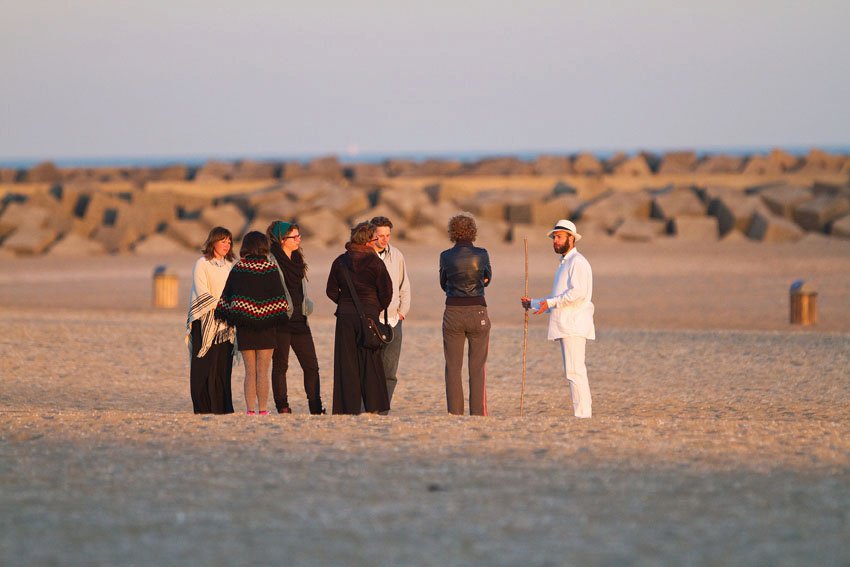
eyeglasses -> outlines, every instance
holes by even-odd
[[[300,234],[295,234],[297,235],[293,235],[284,237],[284,240],[289,239],[300,239],[302,238]]]
[[[374,238],[368,241],[369,242],[375,242],[379,240],[379,238],[377,237]]]

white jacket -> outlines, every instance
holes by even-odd
[[[595,329],[593,320],[594,308],[592,301],[592,270],[586,258],[574,248],[563,256],[555,276],[551,296],[532,301],[535,309],[545,302],[550,314],[548,340],[554,340],[569,336],[578,336],[593,340],[595,336]]]

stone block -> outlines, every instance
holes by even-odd
[[[151,256],[166,255],[183,252],[187,252],[187,247],[183,244],[171,238],[164,234],[152,234],[137,242],[133,248],[133,252],[138,255],[145,256]]]
[[[755,156],[751,156],[747,161],[742,172],[743,175],[774,175],[781,174],[783,171],[781,167],[766,157],[757,155]]]
[[[486,191],[472,197],[460,200],[458,204],[461,209],[469,212],[474,215],[477,219],[487,219],[497,221],[504,221],[506,217],[506,209],[504,192],[500,191]]]
[[[439,177],[455,175],[461,172],[463,168],[463,164],[460,160],[444,159],[427,159],[418,166],[416,173],[420,176],[432,176]]]
[[[36,206],[26,202],[10,202],[5,208],[0,216],[0,233],[5,232],[10,232],[11,229],[24,228],[42,228],[47,224],[50,218],[50,211],[47,207]]]
[[[151,180],[162,181],[183,181],[189,179],[189,168],[184,164],[175,164],[152,171]]]
[[[850,239],[850,214],[847,215],[833,221],[830,228],[830,235],[841,238]]]
[[[276,220],[281,220],[288,221],[296,217],[305,208],[286,196],[282,196],[273,201],[264,202],[256,207],[255,212],[255,218],[260,218],[265,219],[269,222]]]
[[[804,159],[801,171],[812,172],[839,172],[844,164],[847,156],[832,154],[816,148],[811,150]]]
[[[462,172],[465,175],[498,176],[515,175],[530,175],[534,173],[534,168],[532,164],[511,156],[504,157],[496,157],[479,160],[467,165]]]
[[[371,221],[374,217],[381,216],[388,218],[393,225],[392,230],[392,234],[394,238],[404,238],[409,225],[404,218],[397,214],[395,211],[384,204],[379,204],[374,208],[364,211],[352,218],[350,223],[352,227],[364,221]]]
[[[583,175],[599,175],[605,172],[602,162],[594,155],[589,153],[582,153],[577,155],[573,161],[573,170],[576,174]]]
[[[824,194],[796,207],[793,213],[793,218],[802,228],[812,231],[822,231],[831,222],[842,217],[850,211],[850,198],[843,196],[835,196]]]
[[[476,245],[483,247],[505,243],[508,239],[510,235],[510,226],[507,222],[503,221],[476,218],[477,232]]]
[[[408,231],[405,235],[405,242],[415,243],[444,245],[447,249],[453,244],[449,241],[446,227],[439,227],[432,225],[421,225],[412,230]],[[407,261],[410,262],[409,258]]]
[[[786,185],[777,185],[762,190],[758,194],[772,213],[791,219],[794,210],[801,205],[813,199],[813,194],[811,190],[805,187]]]
[[[205,163],[196,171],[193,179],[196,182],[216,181],[231,180],[236,166],[232,163],[229,163],[216,160],[210,160]]]
[[[375,180],[387,177],[387,173],[382,164],[370,163],[356,163],[345,166],[344,173],[346,178],[358,181],[369,180]]]
[[[30,183],[46,183],[57,184],[63,182],[62,172],[53,162],[42,162],[29,169],[23,176],[23,181]]]
[[[652,174],[651,169],[643,155],[637,155],[627,159],[613,167],[612,173],[616,175],[631,176],[647,176]]]
[[[752,240],[771,243],[788,242],[795,242],[803,237],[804,231],[795,223],[783,217],[769,213],[758,212],[753,215],[752,220],[746,234]]]
[[[689,173],[695,168],[697,161],[697,155],[693,152],[685,151],[683,152],[670,152],[663,155],[659,171],[660,174],[676,174]]]
[[[558,220],[563,219],[570,219],[576,214],[582,203],[581,199],[577,195],[571,194],[563,194],[548,199],[544,201],[537,201],[533,203],[531,213],[532,224],[542,227],[553,227]]]
[[[285,184],[283,189],[286,195],[292,200],[302,204],[309,204],[329,194],[333,194],[342,189],[344,185],[323,179],[298,179]]]
[[[782,171],[789,171],[795,169],[798,165],[798,158],[786,151],[781,149],[775,148],[769,154],[768,159]]]
[[[357,188],[349,187],[347,188],[342,188],[333,193],[328,194],[312,203],[312,206],[318,209],[326,209],[332,211],[341,219],[350,219],[356,215],[370,209],[370,204],[369,199],[365,191]]]
[[[739,173],[743,170],[743,158],[737,156],[721,155],[711,155],[706,157],[696,165],[695,172],[703,174]]]
[[[139,240],[140,236],[139,232],[132,226],[127,225],[123,226],[109,226],[101,225],[96,228],[92,235],[92,240],[101,243],[108,253],[123,253],[129,251],[134,244]]]
[[[206,226],[208,230],[219,226],[224,227],[231,231],[235,239],[240,239],[247,223],[247,219],[241,210],[235,205],[231,203],[228,203],[217,206],[204,208],[201,212],[199,221]]]
[[[102,243],[82,236],[73,232],[69,232],[49,249],[48,253],[50,256],[65,257],[82,257],[105,254],[106,250]]]
[[[716,217],[710,216],[680,216],[672,218],[671,224],[671,228],[677,239],[693,241],[715,241],[719,239],[718,221]]]
[[[249,179],[256,180],[267,179],[271,180],[280,176],[281,169],[281,165],[271,162],[258,162],[251,160],[241,160],[236,163],[231,178],[240,180]]]
[[[200,250],[207,238],[210,231],[205,224],[197,220],[176,220],[169,224],[166,229],[165,234],[188,248],[195,250]]]
[[[718,225],[721,236],[726,234],[734,229],[746,234],[749,229],[753,216],[757,212],[769,215],[769,211],[760,198],[739,192],[727,192],[720,196],[714,197],[708,204],[708,214],[714,216],[718,219]]]
[[[3,241],[3,247],[14,252],[19,255],[37,255],[43,253],[48,247],[57,237],[57,232],[51,229],[37,227],[35,226],[25,225],[19,227],[9,236]]]
[[[329,209],[318,209],[313,211],[302,213],[297,220],[302,234],[313,242],[323,246],[337,245],[342,244],[348,241],[350,236],[350,228],[339,216]]]
[[[532,165],[535,173],[538,175],[567,175],[573,173],[572,161],[569,156],[541,155],[536,158]]]
[[[19,179],[23,177],[22,172],[16,169],[10,168],[0,168],[0,184],[9,184],[16,183]]]
[[[706,213],[706,206],[697,195],[690,187],[670,187],[655,194],[652,204],[651,216],[656,218],[669,219],[674,217],[691,216],[704,216]]]
[[[417,228],[426,225],[431,225],[442,231],[442,235],[446,233],[449,220],[461,211],[459,207],[449,202],[441,201],[437,203],[423,206],[419,211],[416,224]]]
[[[404,159],[391,159],[384,162],[384,168],[388,176],[392,177],[409,176],[413,176],[418,175],[419,168],[418,164],[414,160]]]
[[[605,226],[606,230],[611,232],[625,220],[630,218],[643,219],[648,219],[650,215],[652,200],[651,196],[643,192],[636,193],[612,192],[599,199],[583,205],[579,214],[579,219],[583,221],[588,220],[595,221]]]
[[[647,242],[652,241],[666,233],[666,222],[661,220],[655,219],[628,217],[623,220],[620,224],[613,229],[614,236],[619,240],[639,242]]]
[[[390,189],[382,189],[378,197],[379,203],[385,206],[392,211],[393,215],[386,215],[389,219],[398,218],[407,223],[415,223],[422,208],[430,205],[430,198],[421,190],[415,188],[401,187]]]
[[[546,235],[550,228],[532,225],[515,225],[511,227],[509,242],[522,248],[525,237],[528,241],[529,251],[540,250],[544,250],[552,247],[552,240]]]

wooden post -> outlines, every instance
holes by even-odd
[[[159,266],[154,270],[153,283],[153,307],[158,308],[170,309],[177,307],[178,297],[179,281],[177,275],[167,271],[166,266]]]
[[[528,309],[524,309],[524,332],[523,343],[522,366],[521,398],[520,401],[520,417],[523,417],[524,384],[525,384],[526,372],[527,340],[529,315]],[[525,276],[525,281],[524,296],[528,298],[528,241],[527,237],[524,237]]]
[[[806,326],[816,324],[817,320],[817,293],[801,280],[797,280],[792,285],[790,291],[790,323]]]

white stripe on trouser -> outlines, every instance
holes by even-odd
[[[569,336],[560,339],[564,365],[565,375],[568,381],[574,410],[574,416],[582,418],[591,418],[591,407],[592,402],[585,362],[586,338],[577,336]]]

